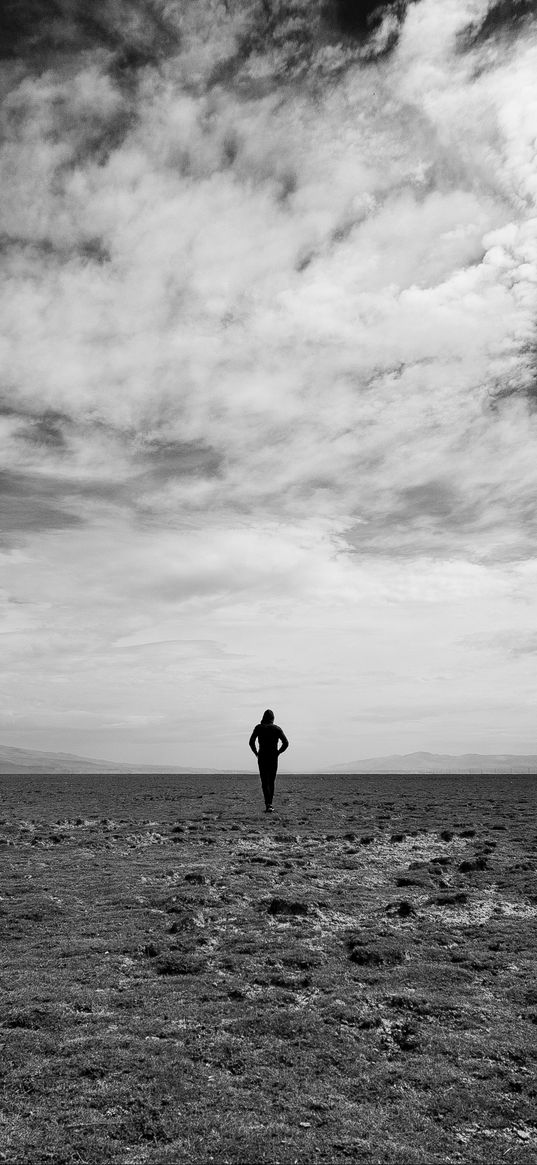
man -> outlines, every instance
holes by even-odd
[[[278,764],[278,757],[289,747],[289,743],[281,728],[274,723],[274,713],[268,708],[264,713],[260,724],[255,727],[249,741],[249,746],[257,758],[267,814],[273,812],[272,804],[274,793],[274,787]]]

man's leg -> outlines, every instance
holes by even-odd
[[[271,759],[266,766],[266,784],[265,799],[267,809],[272,809],[272,805],[274,794],[274,790],[277,767],[277,759]]]
[[[277,761],[271,767],[268,776],[267,786],[268,785],[269,806],[273,806],[272,805],[274,794],[275,783],[277,768]]]
[[[268,775],[266,763],[262,763],[262,761],[258,759],[258,763],[261,781],[264,799],[266,808],[267,808],[271,802],[269,786],[269,775]]]

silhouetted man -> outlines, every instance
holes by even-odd
[[[274,723],[274,713],[268,708],[264,713],[260,724],[255,727],[249,741],[249,745],[257,758],[266,808],[266,812],[273,812],[272,804],[274,793],[274,787],[278,764],[278,757],[289,747],[289,743],[281,728]]]

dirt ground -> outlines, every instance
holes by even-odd
[[[228,1162],[517,1163],[537,1162],[536,778],[484,776],[474,777],[279,777],[274,815],[265,815],[257,777],[0,777],[0,958],[2,985],[0,1024],[0,1162],[224,1163]]]

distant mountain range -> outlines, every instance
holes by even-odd
[[[429,753],[421,751],[408,754],[369,758],[334,766],[330,771],[337,774],[382,773],[422,773],[426,774],[453,773],[513,773],[526,772],[537,773],[537,754],[486,754],[470,753],[458,755]]]
[[[370,758],[315,770],[319,773],[347,774],[388,773],[398,774],[485,773],[537,773],[537,754],[481,754],[471,753],[458,755],[415,752],[409,754]],[[178,774],[224,774],[227,770],[173,766],[122,764],[104,760],[84,758],[73,754],[44,752],[0,745],[0,774],[61,774],[138,773],[157,774],[161,773]],[[231,770],[244,773],[250,770]]]
[[[109,761],[85,758],[70,753],[52,753],[11,747],[0,744],[0,774],[35,773],[49,774],[62,773],[92,774],[109,773],[125,774],[134,773],[179,773],[214,773],[218,771],[213,769],[195,769],[188,767],[176,767],[154,766],[116,763]]]

